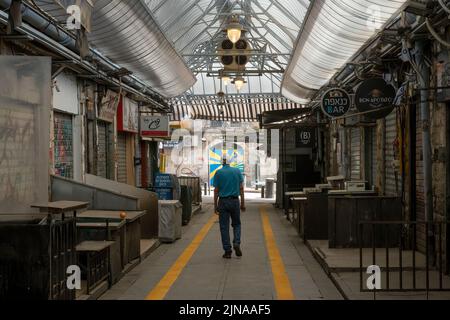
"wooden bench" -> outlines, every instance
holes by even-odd
[[[125,264],[129,263],[136,259],[140,258],[141,224],[141,219],[146,213],[146,211],[117,211],[93,210],[89,210],[79,214],[80,221],[101,221],[118,222],[124,220],[126,223],[126,230],[124,235],[125,239],[125,246],[123,249],[123,260]],[[121,214],[123,212],[126,214],[123,220]]]
[[[110,267],[113,285],[121,278],[123,269],[126,263],[123,260],[123,253],[125,246],[125,221],[120,221],[112,222],[107,220],[97,221],[91,221],[88,219],[79,218],[77,225],[78,238],[82,241],[109,241],[113,242],[110,248]]]
[[[81,270],[85,272],[87,281],[86,290],[87,295],[101,283],[106,280],[108,281],[108,286],[110,287],[112,283],[111,279],[110,260],[110,247],[115,243],[111,241],[85,241],[77,245],[76,249],[78,256],[78,260]]]

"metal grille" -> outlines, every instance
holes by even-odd
[[[185,186],[191,187],[192,188],[193,202],[195,204],[201,204],[202,202],[202,193],[201,186],[200,177],[196,177],[180,176],[182,177],[178,177],[180,185]]]
[[[67,289],[67,268],[72,265],[76,265],[76,225],[75,218],[69,218],[62,221],[53,221],[50,226],[51,242],[50,255],[51,253],[51,271],[50,298],[53,300],[75,300],[75,291]]]
[[[416,243],[419,228],[427,230],[429,223],[422,221],[413,222],[397,221],[392,222],[386,221],[366,221],[360,222],[359,233],[360,238],[364,235],[372,235],[372,250],[364,250],[360,242],[360,291],[365,292],[374,292],[366,287],[367,280],[364,276],[366,268],[371,265],[380,267],[382,279],[381,288],[376,290],[375,292],[403,292],[410,291],[417,292],[450,291],[450,277],[445,274],[444,247],[444,230],[448,228],[449,222],[432,223],[435,236],[436,249],[431,252],[426,242],[424,254],[418,249]],[[385,240],[385,245],[376,243],[377,237]],[[397,245],[392,246],[392,240],[396,240]]]

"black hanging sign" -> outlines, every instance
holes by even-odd
[[[349,94],[345,90],[338,88],[334,88],[329,90],[323,95],[322,100],[322,109],[325,115],[329,117],[334,118],[343,116],[350,110],[351,104],[351,99]]]
[[[386,83],[384,79],[380,78],[375,78],[364,81],[358,88],[355,95],[355,105],[359,112],[368,112],[364,115],[372,119],[382,119],[389,115],[394,110],[394,101],[396,97],[396,89],[391,85]]]

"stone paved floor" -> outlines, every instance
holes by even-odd
[[[266,208],[276,244],[279,250],[284,268],[288,277],[295,299],[301,300],[342,299],[338,291],[297,235],[291,224],[285,220],[281,211],[274,209],[270,202],[249,198],[246,212],[242,214],[242,242],[243,258],[223,259],[220,238],[219,225],[216,221],[167,293],[164,299],[189,300],[269,300],[278,298],[264,235],[260,208]],[[137,267],[100,298],[110,300],[138,300],[145,299],[189,245],[202,228],[210,219],[213,214],[211,200],[207,198],[202,212],[194,217],[189,226],[183,228],[183,238],[173,244],[163,244]]]

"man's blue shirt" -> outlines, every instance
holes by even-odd
[[[240,187],[244,180],[243,176],[240,170],[236,168],[230,167],[229,165],[225,165],[222,169],[217,172],[214,178],[214,187],[219,189],[219,198],[236,197],[240,197]]]

